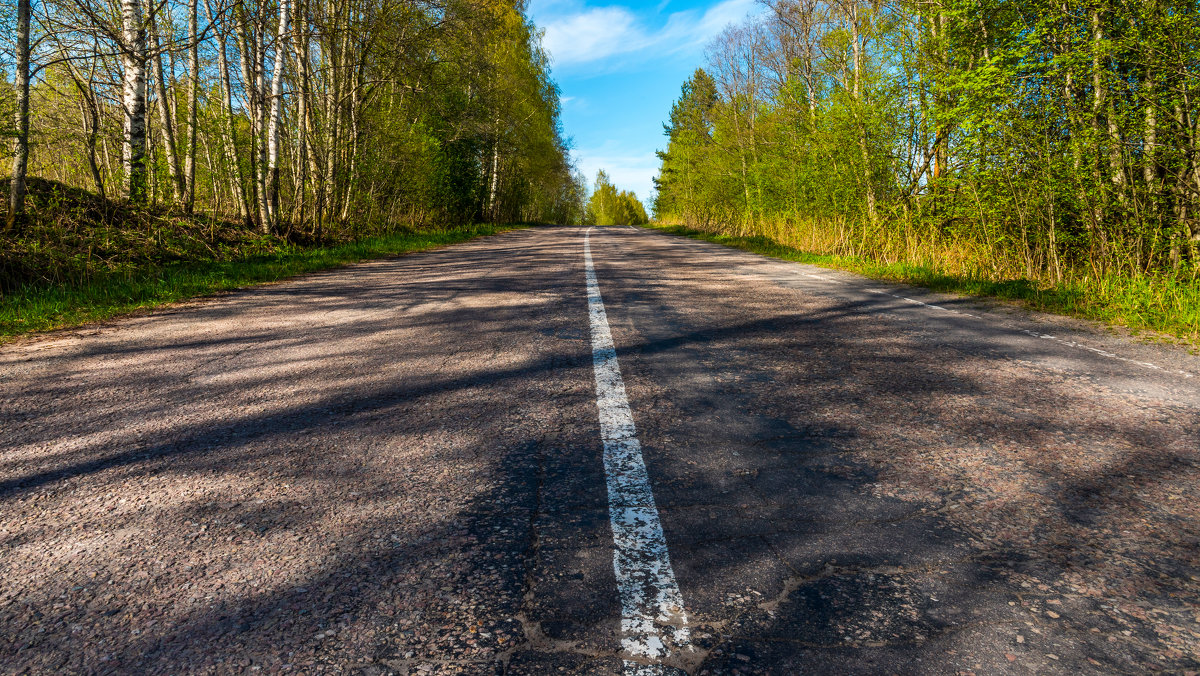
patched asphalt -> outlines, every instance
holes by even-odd
[[[0,671],[22,673],[620,673],[619,609],[593,377],[580,227],[527,229],[448,248],[345,268],[83,330],[26,340],[0,349]],[[877,282],[639,229],[595,228],[590,237],[596,272],[675,573],[692,629],[693,648],[667,657],[668,673],[1182,673],[1200,671],[1200,359],[1177,347],[1141,343],[1074,321]]]

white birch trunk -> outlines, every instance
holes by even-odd
[[[499,121],[497,117],[495,124],[496,124],[496,132],[494,136],[489,187],[488,216],[491,221],[494,222],[498,221],[496,210],[496,203],[499,184],[499,134],[498,129]]]
[[[185,152],[184,181],[184,211],[190,214],[193,210],[195,201],[195,165],[197,145],[198,94],[199,86],[199,58],[198,11],[197,0],[190,0],[189,5],[188,27],[189,39],[188,62],[189,77],[188,88],[188,129]]]
[[[146,144],[145,93],[145,69],[147,53],[145,28],[140,0],[122,0],[123,74],[123,88],[124,138],[122,154],[122,165],[125,181],[125,197],[132,202],[144,203],[147,198]]]
[[[280,135],[279,128],[282,94],[283,73],[287,51],[286,43],[290,10],[290,0],[280,0],[280,10],[277,35],[275,60],[272,75],[270,113],[267,134],[267,171],[265,185],[267,196],[266,202],[268,223],[264,225],[264,231],[268,231],[275,226],[278,215],[279,168],[278,164]]]

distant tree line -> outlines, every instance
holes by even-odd
[[[913,259],[935,250],[963,270],[1059,279],[1065,274],[1196,274],[1200,269],[1200,6],[1193,0],[770,0],[769,12],[745,25],[728,29],[709,49],[706,68],[694,72],[671,112],[654,207],[656,218],[703,227],[772,234],[846,253],[869,251],[889,259]]]
[[[584,223],[592,225],[640,225],[648,223],[649,219],[644,207],[632,191],[618,191],[605,171],[599,169],[595,182],[594,189],[587,203]]]
[[[585,196],[560,130],[558,94],[538,32],[520,5],[500,0],[36,0],[18,0],[7,73],[16,73],[5,102],[15,123],[10,222],[19,221],[26,172],[136,203],[171,203],[183,211],[203,210],[236,218],[264,232],[292,226],[318,230],[354,224],[531,221],[581,222]]]

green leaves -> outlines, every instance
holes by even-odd
[[[585,223],[595,225],[641,225],[649,222],[645,209],[634,193],[629,191],[619,191],[610,181],[606,172],[600,170],[597,175],[594,190],[587,204]]]
[[[656,184],[655,214],[658,219],[737,232],[755,231],[770,223],[842,219],[915,241],[941,242],[978,254],[977,268],[1019,269],[1031,277],[1061,277],[1066,269],[1187,274],[1200,270],[1200,207],[1200,5],[1179,0],[1032,0],[947,0],[885,4],[856,0],[832,5],[782,0],[764,26],[751,25],[727,33],[710,51],[709,63],[685,83],[665,128],[668,138]],[[846,241],[846,247],[860,249],[869,243]]]

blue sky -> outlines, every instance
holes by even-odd
[[[658,165],[655,150],[666,148],[662,127],[683,83],[702,62],[704,50],[710,40],[731,23],[737,24],[761,7],[753,0],[634,0],[620,4],[600,0],[531,0],[527,13],[544,32],[543,44],[552,57],[552,73],[561,90],[562,118],[565,134],[575,140],[572,154],[591,185],[598,169],[605,169],[619,188],[633,190],[642,201],[650,196]]]

